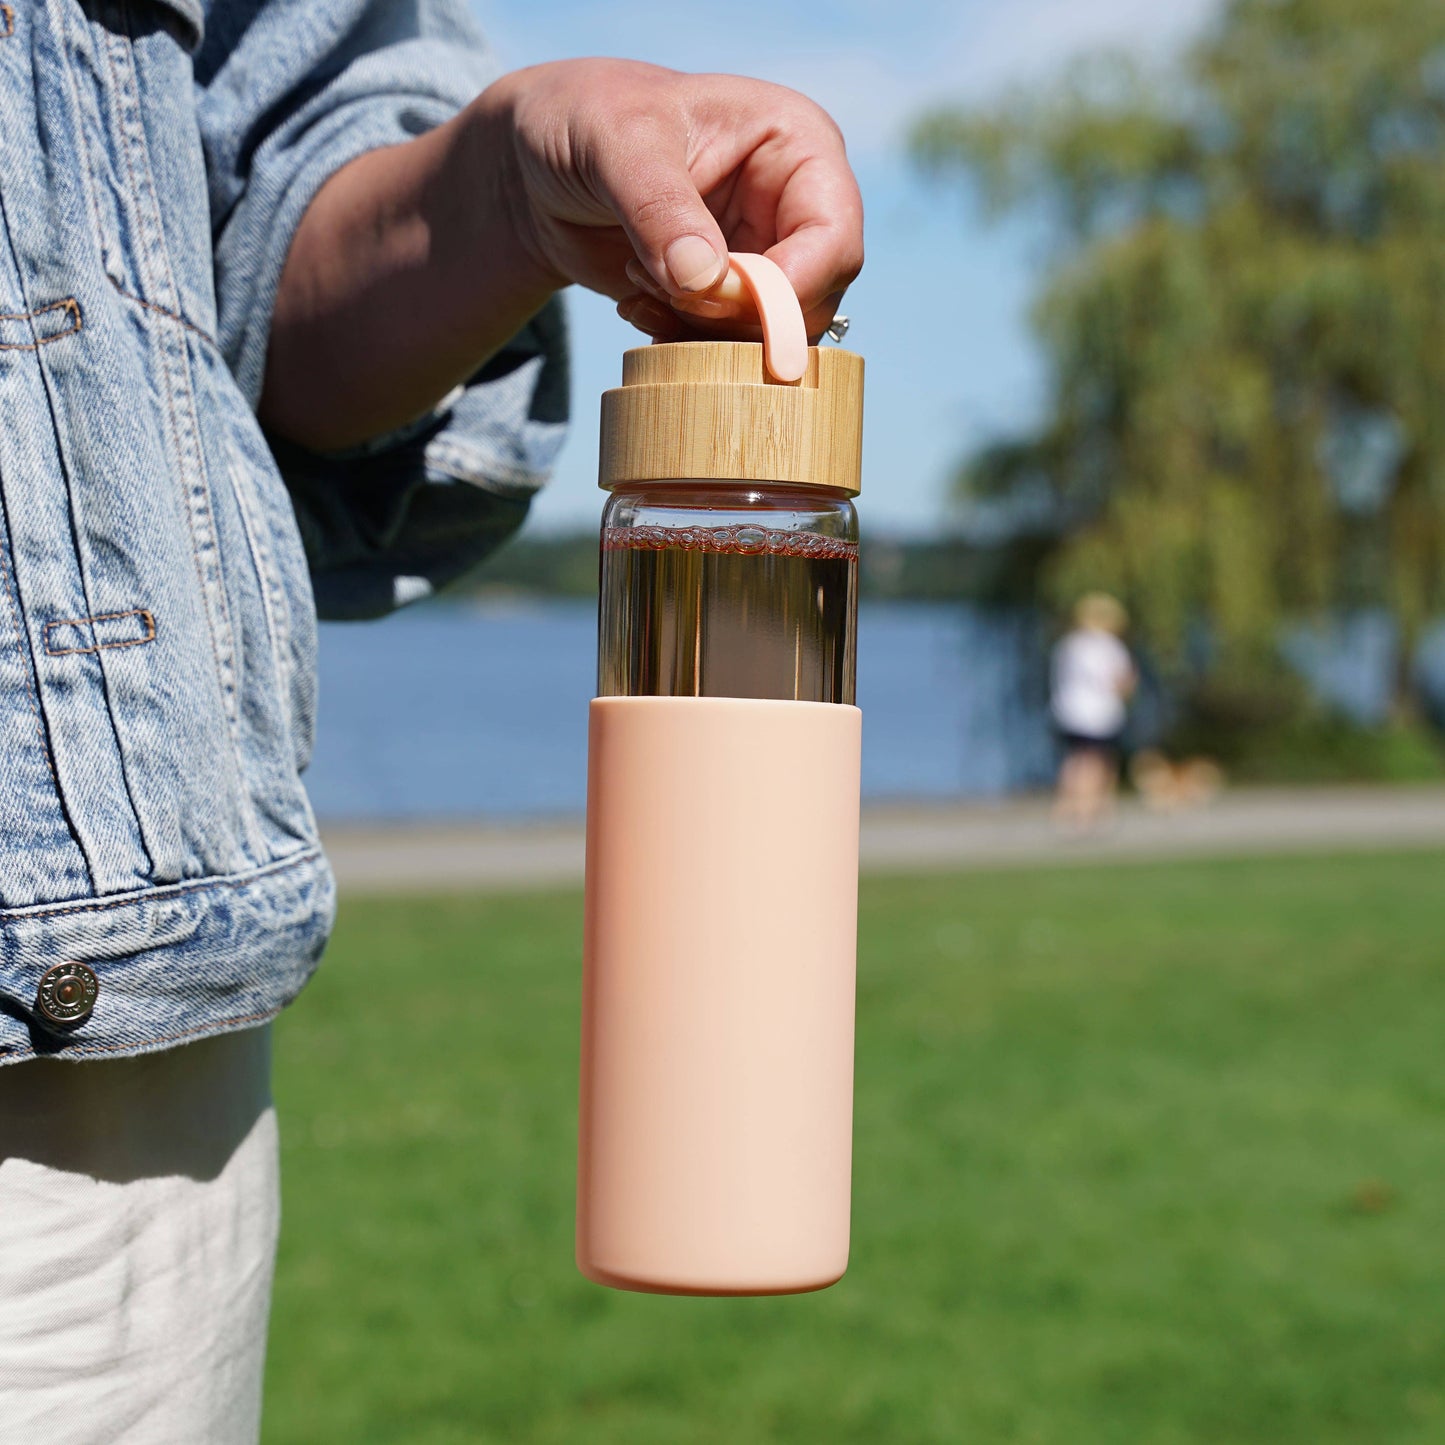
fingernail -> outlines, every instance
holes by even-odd
[[[740,315],[744,309],[752,309],[751,295],[736,272],[728,269],[710,291],[709,300],[735,304]]]
[[[678,311],[710,320],[728,320],[737,318],[742,312],[741,306],[735,302],[714,300],[706,297],[692,298],[677,298],[673,304]]]
[[[625,321],[630,322],[638,301],[638,297],[630,297],[624,299],[617,304],[616,309],[618,316]]]
[[[650,275],[639,261],[631,260],[626,263],[625,272],[628,279],[641,291],[665,303],[671,299],[663,289]]]
[[[677,328],[676,319],[668,309],[645,297],[638,297],[622,304],[628,308],[624,315],[619,305],[619,314],[630,324],[652,336],[667,335]]]
[[[665,257],[667,271],[674,284],[681,290],[687,292],[707,291],[719,279],[725,263],[710,243],[700,236],[690,235],[678,238],[668,247]]]

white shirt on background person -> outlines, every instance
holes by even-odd
[[[1093,628],[1079,628],[1067,633],[1056,645],[1053,652],[1051,706],[1054,719],[1060,730],[1090,738],[1109,739],[1123,730],[1126,714],[1126,699],[1133,676],[1133,663],[1125,645],[1112,633]]]

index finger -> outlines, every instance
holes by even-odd
[[[811,315],[832,298],[833,306],[860,271],[864,260],[862,198],[839,141],[836,154],[824,153],[807,158],[790,176],[778,202],[776,224],[777,242],[764,253],[786,273],[805,312]]]

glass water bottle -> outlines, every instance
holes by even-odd
[[[855,697],[858,542],[856,512],[846,491],[833,487],[719,479],[635,482],[615,489],[606,507],[602,523],[598,693],[602,696],[712,696],[853,704]]]
[[[610,492],[602,528],[598,694],[591,706],[577,1229],[577,1263],[591,1279],[620,1288],[683,1294],[770,1294],[820,1289],[846,1268],[849,1232],[860,717],[854,704],[857,536],[862,360],[849,352],[810,349],[799,381],[776,382],[756,343],[661,344],[627,353],[622,387],[604,396],[600,480]]]

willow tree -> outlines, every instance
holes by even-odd
[[[921,118],[912,136],[915,158],[939,179],[964,182],[994,210],[1042,210],[1056,238],[1033,318],[1051,364],[1050,406],[1036,433],[992,448],[965,466],[961,485],[974,499],[1046,490],[1060,535],[1039,570],[1039,586],[1056,601],[1099,584],[1124,596],[1164,665],[1199,676],[1199,636],[1208,636],[1206,679],[1268,679],[1282,624],[1344,607],[1387,606],[1398,621],[1406,651],[1445,597],[1445,3],[1420,0],[1230,0],[1210,34],[1167,75],[1149,74],[1121,60],[1083,63],[1051,86],[1013,94],[989,109],[944,109]]]

